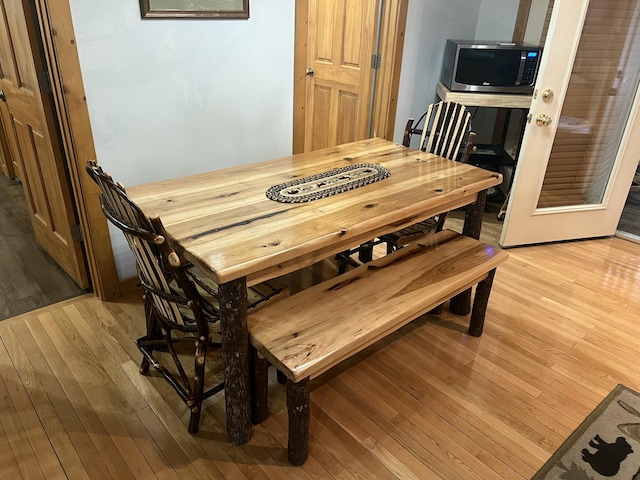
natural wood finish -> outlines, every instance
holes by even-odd
[[[84,169],[87,160],[96,158],[95,150],[71,14],[69,0],[37,0],[37,11],[56,109],[58,123],[62,136],[71,181],[75,197],[75,204],[83,234],[84,246],[93,291],[101,298],[106,300],[120,296],[120,287],[107,223],[100,209],[99,190],[86,174]]]
[[[147,213],[158,213],[162,218],[168,233],[185,252],[186,258],[221,283],[247,275],[249,285],[313,263],[366,240],[420,221],[444,210],[449,210],[474,202],[477,193],[501,182],[501,175],[400,146],[381,139],[370,139],[319,151],[127,188],[129,195]],[[377,163],[390,169],[391,175],[384,180],[347,192],[306,203],[288,204],[269,200],[264,193],[270,186],[356,163]]]
[[[295,0],[295,28],[294,51],[293,111],[293,137],[292,154],[304,153],[306,105],[305,107],[307,79],[306,75],[307,63],[308,19],[308,14],[309,0]]]
[[[11,150],[9,147],[9,142],[5,133],[6,129],[3,123],[3,116],[4,115],[0,114],[0,170],[7,178],[11,179],[15,178],[16,174],[14,170],[14,162],[12,156]]]
[[[34,9],[28,0],[2,0],[0,4],[0,63],[0,85],[6,98],[0,107],[5,138],[9,140],[12,159],[20,165],[17,169],[22,180],[35,235],[38,242],[74,280],[82,289],[89,286],[88,276],[80,240],[72,234],[77,222],[74,209],[73,194],[68,183],[65,159],[56,129],[55,108],[51,97],[47,92],[47,65],[43,54],[39,29]]]
[[[417,242],[301,292],[252,314],[249,318],[250,342],[256,350],[292,380],[296,382],[308,377],[314,378],[457,294],[484,279],[490,271],[506,260],[508,256],[506,252],[448,230],[425,236],[424,242]]]
[[[240,444],[249,439],[251,429],[246,420],[249,416],[248,335],[246,328],[246,303],[234,295],[238,288],[222,284],[242,282],[249,286],[304,267],[373,238],[448,210],[473,203],[481,192],[501,182],[501,175],[403,147],[381,139],[371,139],[307,153],[130,188],[128,193],[147,215],[157,214],[163,217],[167,233],[186,260],[195,265],[228,292],[227,301],[232,307],[220,309],[225,381],[239,384],[226,391],[227,411],[227,435],[232,442]],[[300,204],[285,204],[268,199],[265,193],[271,186],[361,162],[382,164],[392,172],[390,177],[358,189]],[[232,342],[236,358],[229,357]],[[224,325],[234,326],[225,330]]]
[[[479,93],[463,92],[453,92],[440,82],[438,82],[436,92],[439,98],[444,101],[460,103],[466,106],[493,107],[504,108],[518,108],[529,109],[532,97],[528,95],[512,94]]]
[[[307,67],[314,71],[307,76],[306,85],[304,151],[310,151],[363,139],[369,136],[369,116],[372,92],[371,85],[374,70],[371,65],[371,58],[376,48],[377,13],[377,0],[309,0],[307,50]]]
[[[394,127],[405,29],[408,0],[383,1],[380,24],[381,33],[379,53],[381,57],[381,67],[377,71],[371,123],[372,127],[370,135],[392,140]],[[308,80],[306,70],[311,64],[307,61],[311,54],[308,50],[309,20],[314,17],[309,12],[309,0],[296,0],[295,25],[294,74],[293,148],[293,153],[302,153],[305,149],[305,139],[309,133],[305,120],[308,108],[306,104]],[[328,8],[328,2],[320,2],[319,7]],[[376,30],[372,30],[373,36]]]
[[[159,376],[142,377],[136,372],[140,357],[134,341],[144,330],[143,305],[138,295],[104,303],[90,294],[0,323],[0,376],[10,395],[2,394],[3,408],[0,423],[0,476],[13,479],[34,478],[37,468],[50,478],[85,478],[154,478],[173,479],[232,478],[309,479],[372,478],[391,480],[399,477],[426,479],[528,479],[618,382],[640,391],[640,341],[637,334],[640,286],[637,269],[640,245],[615,238],[512,248],[509,260],[500,266],[494,280],[483,336],[473,339],[462,332],[468,321],[444,312],[439,318],[427,314],[311,383],[310,457],[302,467],[290,467],[283,452],[287,445],[286,388],[270,376],[270,417],[255,429],[250,444],[233,447],[224,438],[224,401],[216,396],[206,401],[199,434],[193,437],[184,430],[185,407]],[[335,265],[325,271],[334,274]]]
[[[514,43],[521,44],[524,42],[528,20],[531,8],[532,0],[520,0],[515,22],[514,31],[513,30],[512,40]]]
[[[376,73],[374,91],[371,136],[392,140],[394,136],[397,101],[403,52],[408,6],[408,0],[395,0],[391,1],[383,1],[381,15],[379,41],[379,54],[381,59],[380,66]]]
[[[254,349],[255,375],[262,378],[254,379],[253,404],[254,420],[260,422],[266,417],[267,390],[265,358],[287,377],[287,407],[289,416],[288,459],[294,465],[302,465],[308,457],[308,430],[310,418],[308,382],[376,342],[388,336],[417,317],[438,307],[446,300],[458,296],[474,285],[478,285],[468,331],[471,336],[481,336],[492,283],[497,266],[509,257],[506,252],[452,231],[441,231],[426,236],[423,240],[361,266],[348,273],[326,281],[251,315],[249,319],[250,342]]]

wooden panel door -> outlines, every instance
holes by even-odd
[[[46,67],[41,54],[39,33],[34,15],[35,7],[30,0],[0,0],[0,88],[3,92],[1,105],[2,123],[6,139],[17,167],[16,173],[22,181],[37,241],[66,272],[83,288],[88,287],[87,272],[80,241],[72,236],[72,229],[77,223],[63,154],[57,133],[51,95],[41,92],[41,85],[45,92],[48,87]]]
[[[16,174],[13,162],[13,158],[11,154],[11,150],[9,146],[8,140],[6,137],[3,122],[4,120],[3,111],[7,109],[0,103],[0,171],[9,178],[14,178]]]
[[[309,0],[308,43],[307,47],[308,79],[306,104],[305,151],[309,151],[367,138],[368,133],[373,70],[371,63],[376,41],[377,0]]]

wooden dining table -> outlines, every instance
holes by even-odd
[[[234,444],[245,444],[251,437],[251,420],[248,335],[247,328],[247,287],[294,271],[380,236],[419,222],[437,214],[466,206],[467,210],[462,234],[478,239],[486,190],[502,182],[500,174],[411,149],[382,139],[374,138],[314,151],[130,187],[128,193],[147,215],[157,214],[182,255],[219,284],[222,349],[224,371],[227,438]],[[388,177],[352,189],[304,201],[288,203],[267,197],[266,192],[276,185],[294,185],[302,179],[360,164],[381,166],[388,170]]]

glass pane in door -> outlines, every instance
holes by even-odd
[[[597,204],[601,204],[617,157],[621,140],[638,86],[640,66],[640,0],[591,0],[588,9],[549,161],[537,206],[541,208]]]

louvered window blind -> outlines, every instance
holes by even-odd
[[[608,183],[638,84],[640,61],[640,0],[591,0],[589,6],[560,119],[537,208],[601,203]],[[547,36],[544,30],[543,39]]]

